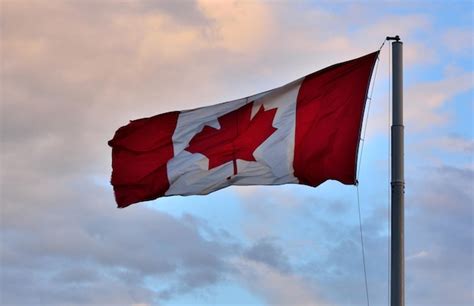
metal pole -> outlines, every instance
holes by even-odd
[[[404,191],[405,187],[404,172],[404,136],[403,111],[403,44],[396,35],[392,44],[393,91],[392,98],[392,106],[393,110],[391,132],[391,226],[391,306],[405,306],[405,296],[404,283],[405,279],[404,270]]]

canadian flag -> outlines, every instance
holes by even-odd
[[[358,147],[366,99],[372,73],[378,55],[378,51],[359,58],[331,66],[278,88],[242,99],[190,110],[170,112],[132,121],[127,125],[118,129],[109,144],[112,148],[112,182],[118,207],[125,207],[134,203],[155,199],[162,196],[207,194],[230,185],[275,185],[293,183],[316,186],[330,179],[339,181],[345,184],[355,184]]]

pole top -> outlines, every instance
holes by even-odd
[[[397,36],[388,36],[387,35],[386,40],[390,41],[391,40],[396,40],[394,41],[399,42],[400,40],[400,39],[399,35],[395,35]]]

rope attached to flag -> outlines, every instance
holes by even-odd
[[[368,101],[367,112],[362,133],[362,137],[360,140],[361,143],[358,164],[357,175],[359,178],[360,171],[365,140],[367,128],[368,120],[370,112],[370,108],[377,75],[378,67],[380,60],[380,53],[379,53],[374,71],[373,81],[372,82],[370,92],[367,98]],[[356,184],[357,195],[359,226],[360,233],[361,247],[363,266],[364,275],[365,291],[367,306],[370,306],[370,300],[369,296],[368,283],[366,263],[364,242],[362,220],[361,211],[360,198],[359,183]],[[379,49],[380,52],[385,44],[386,40],[385,38]],[[358,177],[356,182],[359,182]]]

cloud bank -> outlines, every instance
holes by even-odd
[[[407,152],[413,152],[407,163],[407,242],[407,305],[471,305],[473,300],[473,204],[472,124],[453,133],[446,130],[459,120],[458,107],[467,113],[473,109],[465,95],[472,97],[472,36],[465,26],[451,26],[441,32],[442,43],[433,44],[438,15],[410,6],[388,5],[395,13],[384,11],[384,5],[316,5],[312,3],[185,1],[134,2],[90,1],[9,1],[1,1],[0,200],[1,204],[0,297],[1,304],[174,305],[183,298],[209,304],[224,284],[242,288],[250,297],[252,303],[268,305],[352,305],[365,303],[357,218],[353,190],[330,184],[315,191],[302,186],[233,188],[220,193],[237,203],[240,216],[219,216],[234,227],[211,223],[212,212],[173,214],[165,201],[156,201],[156,209],[144,204],[117,211],[108,181],[110,173],[110,150],[106,145],[116,128],[132,119],[178,109],[192,108],[237,98],[275,87],[325,66],[376,50],[385,36],[394,32],[394,24],[405,42],[406,96]],[[376,172],[363,190],[363,221],[367,250],[370,298],[374,305],[386,304],[387,214],[382,173]],[[380,137],[386,125],[387,111],[382,103],[374,103],[369,134]],[[384,71],[388,70],[387,52],[381,54],[380,76],[373,99],[381,102],[386,94]],[[227,205],[211,194],[209,201],[216,205]],[[239,302],[239,296],[229,295],[225,303]],[[435,70],[431,78],[420,73]],[[194,202],[194,197],[180,200]]]

